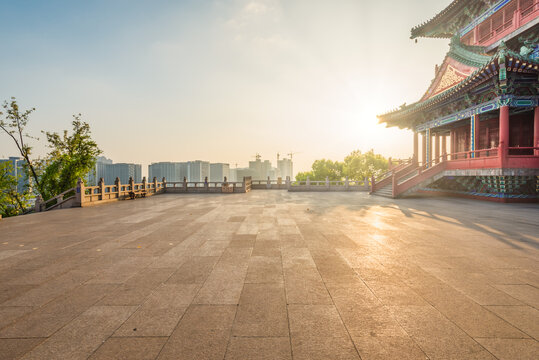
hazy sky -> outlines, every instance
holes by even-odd
[[[400,157],[411,156],[412,133],[378,125],[375,116],[406,102],[410,103],[419,99],[432,80],[435,63],[441,63],[448,48],[448,40],[420,39],[416,45],[410,38],[410,28],[430,18],[449,4],[450,0],[365,1],[360,0],[258,0],[136,1],[132,0],[72,1],[0,1],[0,101],[15,95],[22,107],[36,107],[30,130],[37,135],[41,129],[58,131],[70,127],[71,115],[78,112],[91,125],[94,137],[107,157],[117,162],[143,163],[143,174],[150,162],[200,159],[246,166],[256,153],[275,162],[276,153],[300,152],[294,156],[295,170],[305,170],[318,158],[341,159],[354,149],[372,149],[387,156]],[[16,155],[16,150],[5,135],[0,135],[0,157]],[[36,144],[37,153],[43,154],[44,146]]]

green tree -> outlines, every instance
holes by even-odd
[[[91,137],[90,126],[81,120],[81,115],[75,115],[72,124],[73,130],[71,134],[66,130],[61,134],[53,132],[43,132],[46,136],[50,151],[45,159],[32,159],[32,147],[27,143],[27,139],[37,139],[28,135],[26,131],[30,115],[36,108],[24,111],[20,110],[15,98],[11,98],[10,102],[4,102],[3,106],[4,112],[0,112],[0,129],[12,139],[25,161],[24,170],[32,181],[32,187],[35,193],[41,195],[45,201],[75,186],[79,177],[83,178],[94,168],[97,156],[101,153],[96,143]]]
[[[20,154],[25,159],[25,165],[24,169],[28,176],[28,178],[32,178],[37,191],[41,191],[41,183],[39,179],[39,173],[38,164],[31,160],[32,148],[27,142],[28,139],[34,139],[26,131],[26,127],[29,121],[30,114],[35,111],[35,107],[24,111],[20,110],[15,98],[12,97],[10,101],[5,101],[2,106],[4,112],[0,111],[0,129],[12,139],[16,146]]]
[[[65,129],[62,134],[54,132],[45,132],[50,150],[47,157],[41,178],[42,190],[42,195],[46,200],[71,188],[75,187],[79,178],[83,178],[94,169],[96,162],[97,156],[102,153],[97,144],[91,137],[90,125],[81,120],[81,114],[73,116],[75,120],[72,123],[73,130],[71,134]]]
[[[387,171],[388,169],[388,160],[379,154],[375,154],[373,150],[363,153],[359,150],[355,150],[346,157],[345,157],[343,166],[344,170],[344,175],[349,177],[349,179],[358,180],[366,178],[364,177],[378,176]]]
[[[23,213],[29,206],[29,194],[27,190],[22,193],[17,192],[18,178],[13,175],[13,171],[12,164],[8,162],[2,162],[0,165],[0,214],[4,217],[14,216]]]
[[[309,171],[305,172],[298,172],[295,177],[296,181],[306,181],[306,180],[308,176],[311,180],[314,177],[312,171]]]
[[[373,150],[363,153],[359,150],[355,150],[346,157],[343,162],[328,160],[327,159],[315,160],[312,165],[312,170],[307,172],[301,172],[296,175],[296,181],[305,181],[307,177],[314,181],[323,181],[327,178],[332,181],[337,181],[347,177],[351,180],[361,180],[366,177],[377,176],[388,170],[388,160],[381,155],[375,154]]]
[[[315,160],[312,165],[312,169],[313,177],[311,180],[320,181],[326,180],[326,177],[331,181],[341,180],[343,176],[343,165],[341,162],[323,159],[319,160]]]
[[[305,181],[308,175],[310,180],[317,181],[323,181],[327,178],[332,181],[341,180],[343,176],[343,165],[341,162],[324,159],[319,160],[315,160],[312,165],[312,171],[306,172],[301,172],[296,175],[296,181]]]

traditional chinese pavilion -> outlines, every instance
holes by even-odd
[[[539,182],[539,0],[454,0],[445,9],[428,21],[411,29],[411,39],[423,37],[450,39],[449,50],[440,66],[435,66],[435,77],[419,101],[379,116],[379,120],[389,126],[410,129],[414,132],[414,155],[408,163],[395,168],[383,178],[374,182],[372,190],[374,194],[398,197],[420,192],[447,193],[500,201],[538,201]],[[421,154],[419,154],[419,134],[421,138]]]

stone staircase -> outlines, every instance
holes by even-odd
[[[432,167],[428,170],[419,171],[419,167],[397,175],[398,176],[397,183],[397,193],[394,197],[393,185],[392,182],[386,185],[385,185],[371,193],[373,195],[392,198],[410,194],[416,191],[422,186],[425,186],[439,179],[443,174],[443,166],[438,165],[433,168]]]
[[[380,196],[389,198],[393,198],[392,184],[389,184],[372,193],[372,195]]]

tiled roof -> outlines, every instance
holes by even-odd
[[[408,105],[402,106],[400,108],[378,116],[380,122],[390,123],[396,126],[395,122],[400,120],[409,115],[424,110],[435,104],[439,103],[452,97],[459,96],[473,87],[495,76],[499,71],[499,61],[504,62],[509,70],[517,63],[520,69],[528,70],[539,71],[539,60],[534,60],[510,50],[502,43],[495,54],[491,56],[480,55],[476,60],[481,62],[481,66],[464,80],[457,85],[451,88],[425,100]]]
[[[454,0],[444,9],[429,20],[411,29],[411,38],[425,37],[442,38],[450,38],[463,26],[481,13],[498,0]]]

